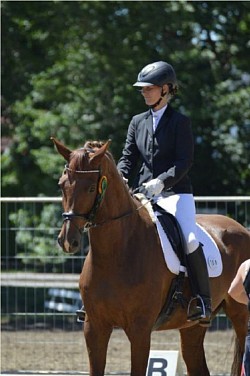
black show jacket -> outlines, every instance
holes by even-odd
[[[192,165],[193,161],[193,151],[194,147],[190,119],[178,112],[168,105],[159,122],[154,134],[153,131],[153,124],[151,111],[144,112],[133,117],[128,128],[126,143],[121,158],[118,163],[117,167],[124,177],[128,178],[136,172],[133,188],[140,187],[146,182],[164,173],[164,191],[170,191],[176,193],[192,193],[192,188],[190,180],[188,176],[188,172]]]

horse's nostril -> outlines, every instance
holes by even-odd
[[[72,242],[72,246],[75,248],[77,248],[79,244],[77,240],[75,240]]]

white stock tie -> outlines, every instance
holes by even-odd
[[[154,133],[157,127],[159,118],[158,115],[154,114],[153,115],[153,127]]]

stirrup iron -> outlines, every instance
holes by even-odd
[[[204,304],[204,298],[197,294],[196,296],[190,299],[187,310],[187,315],[188,321],[193,321],[200,320],[207,319],[203,321],[209,324],[210,320],[211,312],[209,312],[209,318],[206,311],[206,310],[210,311],[212,309]]]
[[[82,306],[81,309],[77,310],[76,312],[77,318],[77,322],[83,323],[85,322],[85,318],[86,312],[84,306]]]

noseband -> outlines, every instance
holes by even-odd
[[[97,211],[99,208],[105,194],[107,187],[107,180],[106,176],[102,175],[104,176],[99,177],[98,184],[98,189],[96,197],[93,206],[89,212],[85,214],[70,212],[66,212],[62,213],[63,221],[70,221],[75,218],[80,218],[86,221],[85,226],[84,224],[83,228],[79,229],[80,232],[87,231],[90,227],[95,226],[94,220],[95,220],[96,215]],[[70,169],[66,164],[65,168],[67,171],[76,173],[80,174],[91,173],[97,173],[101,176],[101,171],[100,169],[96,170],[85,170],[79,171]]]

